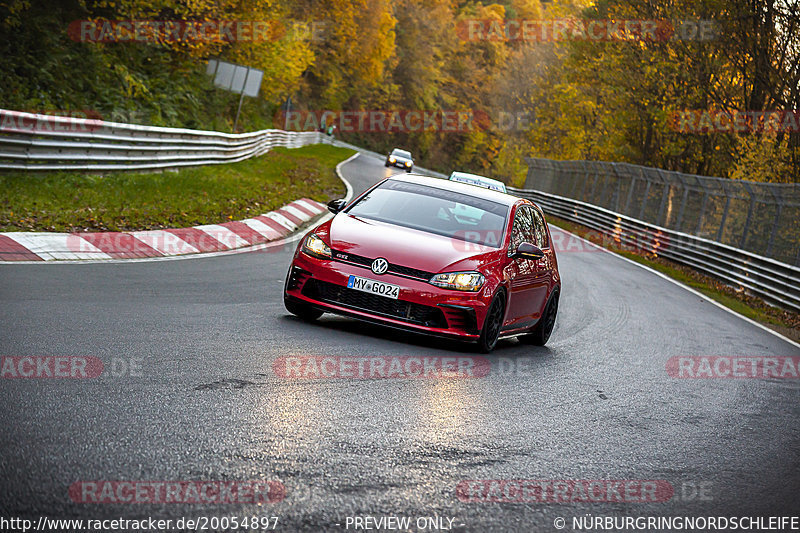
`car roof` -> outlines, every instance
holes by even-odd
[[[500,181],[495,179],[480,175],[459,171],[453,171],[450,176],[451,178],[455,176],[456,177],[466,177],[478,179],[492,182],[497,183],[503,183]]]
[[[491,189],[478,187],[473,185],[447,179],[432,177],[414,173],[404,175],[400,174],[396,174],[386,179],[430,186],[462,193],[476,197],[494,201],[508,206],[512,206],[521,199],[512,195]]]
[[[459,178],[465,178],[475,180],[482,183],[489,184],[497,186],[501,186],[505,189],[505,184],[501,181],[483,176],[475,174],[463,172],[455,171],[451,173],[449,180],[455,180]]]

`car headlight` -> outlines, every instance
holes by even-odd
[[[439,287],[458,290],[474,292],[480,290],[485,281],[484,276],[477,272],[454,272],[450,273],[443,273],[435,275],[430,281],[430,283]]]
[[[407,166],[411,166],[411,162],[406,162],[405,165]]]
[[[314,233],[308,235],[303,244],[302,250],[306,253],[314,257],[323,258],[331,258],[331,251],[329,246],[319,237]]]
[[[391,162],[389,163],[395,163],[396,161],[397,160],[393,157],[390,157],[389,161]]]

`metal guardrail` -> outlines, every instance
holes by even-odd
[[[292,148],[324,142],[326,136],[318,132],[290,132],[271,129],[248,133],[234,134],[177,128],[168,128],[109,122],[91,119],[34,114],[0,109],[0,169],[9,170],[49,171],[64,170],[96,171],[152,170],[237,162],[260,155],[277,146]]]
[[[548,214],[583,225],[610,237],[626,246],[639,247],[646,241],[658,255],[720,279],[733,286],[742,288],[774,305],[800,312],[800,268],[724,244],[648,223],[595,205],[550,193],[529,189],[509,188],[509,192],[530,199],[542,207]]]
[[[528,174],[524,187],[581,201],[661,227],[711,240],[800,267],[800,184],[765,183],[701,176],[630,164],[593,161],[557,161],[539,158],[527,158]]]

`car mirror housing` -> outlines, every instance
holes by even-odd
[[[326,205],[329,211],[335,214],[341,211],[345,207],[347,203],[345,199],[336,199],[331,201]]]
[[[517,249],[513,255],[514,258],[522,258],[532,260],[538,260],[544,257],[544,252],[538,247],[528,242],[522,242],[517,248]]]

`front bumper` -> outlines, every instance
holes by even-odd
[[[406,166],[405,162],[397,161],[393,163],[387,160],[387,164],[391,166],[401,168],[407,170],[412,170],[413,168],[413,164]]]
[[[436,287],[422,280],[388,273],[380,276],[373,274],[369,268],[335,260],[317,259],[300,252],[295,257],[287,277],[285,297],[311,305],[325,311],[426,334],[469,340],[477,340],[490,298],[484,299],[482,290],[477,293],[465,293]],[[350,274],[401,286],[398,300],[347,288]]]

